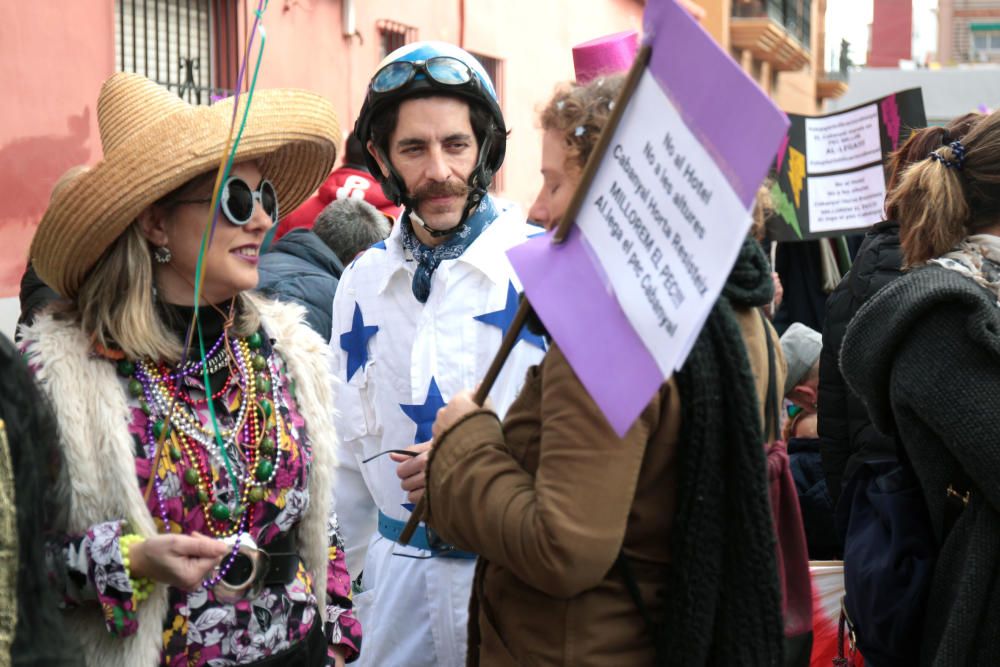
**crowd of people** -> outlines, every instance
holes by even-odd
[[[617,436],[538,317],[530,318],[483,406],[474,394],[507,332],[522,289],[505,252],[562,221],[626,81],[619,71],[636,49],[634,33],[610,42],[619,66],[578,72],[577,81],[560,86],[540,111],[542,188],[527,214],[489,189],[505,158],[508,133],[492,80],[476,58],[453,44],[418,41],[389,54],[373,75],[338,169],[341,128],[328,100],[299,90],[257,90],[229,169],[220,171],[232,117],[248,107],[247,96],[196,108],[140,75],[117,73],[104,83],[97,100],[103,160],[60,179],[35,236],[24,281],[18,347],[0,346],[0,560],[0,649],[18,664],[155,665],[675,665],[807,665],[811,644],[789,636],[789,556],[777,522],[768,473],[777,442],[787,442],[810,557],[847,560],[847,610],[866,664],[990,665],[1000,658],[1000,622],[995,615],[1000,538],[992,416],[982,405],[1000,385],[1000,194],[1000,115],[967,115],[942,128],[916,129],[890,163],[886,219],[867,235],[852,269],[832,294],[823,332],[795,323],[779,337],[770,319],[780,285],[759,240],[749,233],[683,368],[665,381],[624,437]],[[892,549],[924,539],[923,570],[903,578],[909,615],[885,614],[889,570],[852,589],[871,530],[865,500],[887,478],[860,474],[888,458],[909,483],[912,518],[926,534],[897,533]],[[418,505],[427,508],[413,537],[402,537]]]

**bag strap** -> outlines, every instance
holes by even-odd
[[[765,414],[764,437],[765,442],[771,442],[772,438],[777,439],[779,435],[778,427],[780,423],[779,416],[778,398],[775,392],[776,388],[775,351],[766,316],[762,310],[758,309],[762,323],[768,354],[768,383],[765,401]]]
[[[854,628],[847,613],[845,601],[846,596],[842,596],[840,603],[840,613],[838,625],[838,636],[837,655],[833,660],[833,667],[852,667],[855,663],[854,657],[856,652],[856,637]],[[849,640],[848,652],[845,656],[845,648],[844,650],[845,639]]]

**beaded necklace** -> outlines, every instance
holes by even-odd
[[[253,521],[254,506],[262,501],[280,466],[282,450],[277,446],[283,429],[283,420],[278,407],[281,403],[280,379],[273,357],[267,358],[261,353],[262,336],[256,333],[246,338],[224,343],[223,351],[235,361],[236,370],[213,399],[223,394],[228,385],[237,385],[241,391],[233,427],[221,430],[222,448],[215,442],[215,429],[204,425],[195,407],[211,399],[193,399],[185,385],[186,378],[202,370],[200,364],[173,369],[146,361],[121,361],[118,366],[119,374],[129,378],[129,391],[139,402],[147,417],[145,448],[153,463],[152,470],[160,514],[165,527],[169,524],[157,469],[161,456],[168,456],[180,474],[182,484],[200,505],[209,531],[216,537],[240,536]],[[237,462],[235,475],[225,475],[227,458]],[[216,490],[213,480],[216,476],[228,483]]]
[[[186,361],[179,372],[170,376],[174,379],[180,379],[201,372],[205,365],[207,364],[209,375],[213,375],[224,368],[229,365],[229,357],[227,348],[223,344],[227,338],[225,333],[219,337],[215,343],[205,355],[205,359],[196,361]]]

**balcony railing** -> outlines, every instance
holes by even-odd
[[[767,18],[781,26],[806,49],[810,49],[811,15],[811,0],[734,0],[732,8],[732,15],[736,18]]]

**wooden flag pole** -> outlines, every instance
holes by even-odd
[[[612,137],[649,61],[651,50],[647,44],[640,48],[625,80],[623,87],[614,103],[614,108],[583,170],[580,181],[569,204],[556,229],[551,240],[553,244],[564,243],[581,208],[592,181],[610,143]],[[484,404],[503,367],[516,344],[532,308],[527,299],[522,299],[513,319],[489,368],[474,396],[475,403],[480,406]],[[419,499],[399,537],[399,543],[407,545],[419,523],[424,520],[426,512],[425,494]]]

